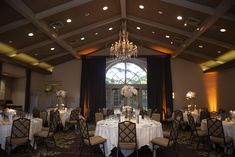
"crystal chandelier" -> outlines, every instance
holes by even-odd
[[[113,44],[111,45],[110,50],[110,55],[116,59],[120,60],[124,60],[129,59],[132,57],[136,57],[138,51],[137,46],[128,40],[128,32],[126,32],[126,23],[125,20],[122,24],[121,31],[120,29],[119,36],[119,41],[117,41]]]

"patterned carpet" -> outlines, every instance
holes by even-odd
[[[56,147],[50,143],[50,147],[48,152],[48,156],[55,157],[78,157],[79,155],[79,148],[81,143],[80,142],[79,135],[73,131],[62,131],[64,132],[60,132],[56,133],[55,137],[56,141]],[[196,143],[190,144],[189,145],[189,140],[190,132],[185,131],[183,132],[181,131],[180,133],[178,149],[179,155],[179,157],[203,157],[208,156],[207,149],[208,151],[208,146],[206,145],[201,145],[200,150],[196,152]],[[26,150],[25,152],[24,146],[20,146],[15,149],[11,156],[16,157],[41,157],[46,156],[46,149],[43,143],[39,141],[38,145],[38,149],[36,151],[32,151]],[[152,157],[153,155],[150,149],[146,146],[143,146],[139,151],[139,157]],[[157,152],[157,156],[166,157],[174,157],[175,155],[172,149],[169,149],[165,150],[158,150]],[[92,150],[88,148],[85,148],[82,155],[80,156],[85,157],[92,156]],[[214,152],[210,153],[210,157],[221,156],[221,153],[217,153]],[[7,155],[2,149],[0,152],[0,157],[6,157]],[[95,152],[95,156],[102,156],[101,152],[98,147],[97,152]],[[116,152],[115,148],[112,152],[111,156],[115,157],[116,156]],[[130,157],[135,156],[135,152],[129,156]],[[230,157],[233,155],[226,155],[226,157]],[[124,156],[120,153],[119,153],[121,157]]]

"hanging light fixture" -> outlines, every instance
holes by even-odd
[[[122,24],[121,29],[119,33],[119,41],[117,41],[113,44],[111,45],[110,50],[110,55],[116,59],[119,60],[124,60],[129,59],[133,57],[137,57],[138,50],[137,46],[128,40],[128,32],[126,30],[126,22],[125,20]]]

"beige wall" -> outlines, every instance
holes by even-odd
[[[222,108],[227,109],[235,109],[235,74],[235,68],[232,68],[230,69],[218,72],[218,89],[217,87],[218,93],[217,91],[218,99],[218,109]]]
[[[173,90],[175,94],[174,105],[174,109],[179,109],[187,106],[189,103],[186,99],[186,94],[188,91],[192,91],[196,92],[197,96],[195,100],[195,105],[196,103],[198,107],[202,107],[206,106],[207,101],[206,100],[205,90],[203,78],[203,73],[199,66],[199,65],[196,64],[182,59],[177,58],[173,58],[171,62],[172,74],[172,78]]]
[[[9,99],[13,100],[13,104],[16,105],[22,106],[24,109],[25,101],[25,83],[26,79],[25,74],[25,69],[14,65],[3,63],[3,70],[2,68],[3,73],[9,75],[7,76],[13,79],[8,79],[6,85],[8,84],[9,86],[5,88],[12,88],[10,89],[6,89],[9,94],[8,93],[7,99]]]
[[[60,90],[64,90],[67,92],[66,103],[68,107],[75,107],[79,106],[80,98],[80,92],[81,70],[81,61],[79,60],[73,60],[57,66],[56,66],[52,74],[50,75],[44,75],[36,73],[32,73],[32,78],[31,76],[32,81],[31,88],[31,108],[36,107],[40,109],[44,109],[50,107],[55,107],[56,103],[56,97],[55,92],[51,92],[45,93],[45,89],[48,84],[55,84],[55,89]]]

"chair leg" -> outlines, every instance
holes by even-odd
[[[178,157],[177,148],[176,149],[176,144],[174,144],[173,147],[175,154],[176,157]]]
[[[82,153],[84,145],[82,142],[81,146],[79,156],[82,156]]]
[[[106,153],[105,155],[105,147],[104,143],[102,144],[104,157],[105,157]]]
[[[116,157],[118,157],[118,154],[119,150],[117,146],[117,148]]]
[[[138,149],[135,149],[136,153],[136,157],[138,157]]]

